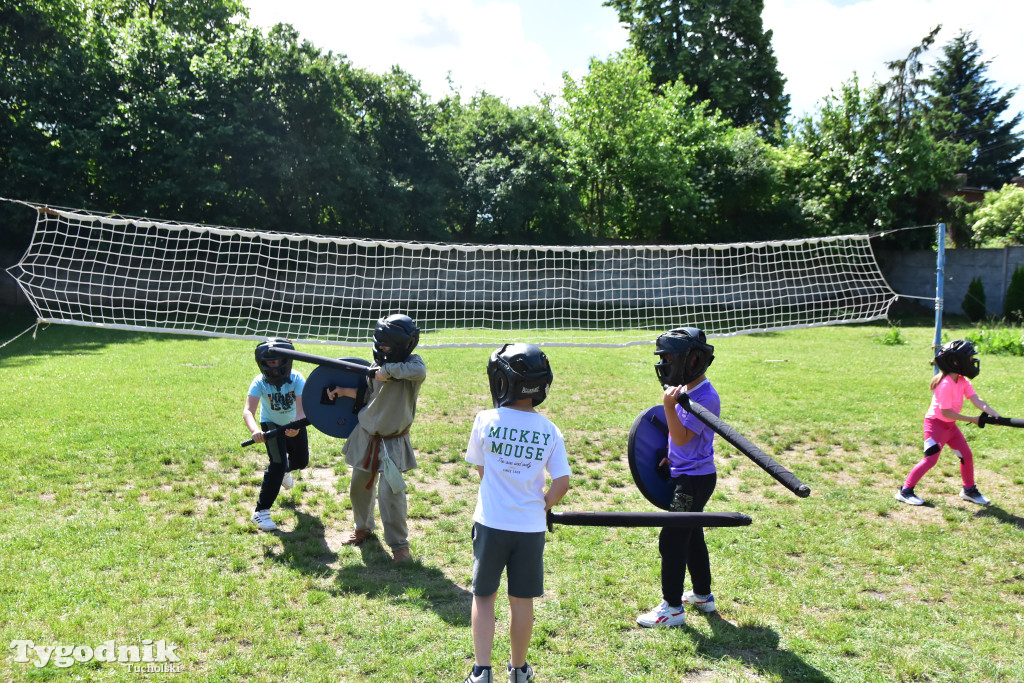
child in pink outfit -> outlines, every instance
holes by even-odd
[[[976,352],[973,344],[966,340],[956,340],[945,344],[932,362],[942,372],[934,376],[930,384],[933,396],[924,420],[924,457],[910,472],[901,488],[895,495],[896,499],[912,505],[922,505],[925,501],[914,493],[914,487],[937,462],[942,448],[948,445],[960,460],[960,468],[963,487],[959,495],[965,500],[986,506],[989,502],[977,489],[974,478],[973,454],[962,432],[956,424],[957,420],[978,424],[979,418],[962,414],[964,399],[968,399],[978,409],[994,417],[999,417],[998,413],[978,396],[970,380],[980,373],[980,362],[974,357]]]

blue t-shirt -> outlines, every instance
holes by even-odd
[[[682,425],[694,433],[694,437],[683,446],[677,446],[669,436],[669,463],[672,476],[690,475],[694,476],[709,474],[716,472],[713,443],[714,431],[680,405],[675,405],[676,410]],[[686,392],[691,401],[696,402],[717,416],[720,416],[720,397],[708,379],[691,390]]]
[[[267,382],[262,374],[256,376],[249,387],[248,396],[260,398],[260,421],[284,425],[295,421],[297,413],[296,408],[296,399],[301,396],[304,387],[305,379],[299,372],[293,370],[287,382],[281,385],[280,389],[274,385]]]

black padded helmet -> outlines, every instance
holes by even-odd
[[[380,366],[386,363],[404,362],[418,344],[420,331],[412,319],[408,316],[400,314],[393,314],[378,320],[373,337],[374,342],[373,355],[375,362]],[[390,347],[388,351],[383,351],[382,346]]]
[[[980,361],[975,357],[976,351],[974,344],[968,340],[961,339],[948,342],[943,346],[935,356],[932,363],[945,373],[957,373],[971,379],[975,378],[980,372]]]
[[[655,366],[657,377],[663,386],[674,386],[685,385],[704,374],[713,361],[714,346],[707,344],[705,331],[692,327],[674,329],[659,336],[656,342],[655,354],[659,356],[659,361]],[[672,359],[665,359],[670,354]]]
[[[544,401],[553,379],[553,374],[546,354],[536,345],[524,343],[510,343],[491,353],[487,368],[490,390],[495,409],[521,399],[530,398],[534,407]]]
[[[292,359],[276,353],[275,348],[294,350],[294,346],[289,340],[282,338],[274,338],[258,344],[255,350],[255,360],[266,381],[279,388],[289,380],[292,370]],[[276,367],[269,366],[265,361],[281,359],[281,364]]]

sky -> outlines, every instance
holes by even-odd
[[[279,23],[291,23],[303,39],[347,58],[354,66],[382,74],[396,64],[419,81],[423,90],[436,100],[456,89],[466,98],[483,89],[516,107],[537,103],[540,94],[559,94],[563,71],[578,80],[587,73],[591,58],[606,59],[626,47],[628,34],[612,8],[602,6],[602,0],[244,0],[253,23],[264,28]],[[928,63],[962,30],[972,32],[989,64],[987,75],[1003,92],[1016,87],[1019,92],[1011,102],[1010,116],[1024,109],[1024,1],[1011,0],[764,0],[763,27],[773,32],[772,45],[789,95],[792,115],[812,114],[821,101],[857,73],[862,86],[888,77],[885,62],[903,58],[935,26],[942,25]]]

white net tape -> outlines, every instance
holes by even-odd
[[[422,330],[421,347],[493,346],[513,339],[547,345],[616,346],[652,342],[660,332],[679,326],[697,326],[714,336],[884,319],[896,295],[883,278],[866,235],[772,242],[713,245],[555,247],[410,243],[261,232],[34,207],[39,213],[32,242],[20,262],[10,269],[43,322],[253,339],[281,336],[300,342],[365,345],[379,316],[401,312],[413,317]]]

